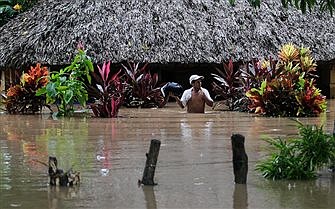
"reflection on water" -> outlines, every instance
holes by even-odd
[[[207,110],[206,114],[187,114],[170,102],[165,109],[121,109],[120,118],[114,119],[88,118],[77,117],[54,120],[48,115],[22,116],[0,115],[0,209],[15,208],[106,208],[225,208],[240,209],[285,208],[292,209],[335,208],[334,176],[326,171],[320,172],[321,176],[316,181],[270,181],[263,178],[253,169],[257,161],[266,154],[262,137],[285,137],[297,134],[296,122],[287,118],[267,118],[245,113],[231,112],[223,112]],[[248,185],[235,185],[233,179],[232,155],[230,138],[233,133],[239,133],[245,136],[246,151],[249,159]],[[82,181],[80,186],[69,188],[49,187],[46,163],[49,155],[56,156],[59,162],[59,167],[65,170],[72,168],[81,172]],[[154,187],[146,186],[138,187],[137,182],[142,176],[145,163],[145,154],[148,150],[152,138],[162,141],[154,180],[159,184]],[[303,123],[323,125],[326,132],[333,132],[335,102],[330,100],[328,112],[320,117],[298,119]]]
[[[142,186],[143,192],[145,197],[146,207],[147,208],[153,209],[157,209],[156,196],[155,198],[154,187],[152,186]]]
[[[247,209],[248,207],[248,202],[247,185],[245,184],[235,184],[234,188],[233,199],[233,209]]]
[[[48,192],[48,198],[47,196],[48,202],[48,204],[50,209],[65,208],[64,201],[70,201],[75,199],[78,195],[80,188],[80,186],[75,186],[77,187],[48,187],[47,194]]]

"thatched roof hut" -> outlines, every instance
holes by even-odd
[[[38,62],[50,65],[60,65],[69,64],[74,54],[78,41],[82,42],[95,63],[100,63],[105,60],[120,62],[127,60],[155,63],[219,63],[231,57],[236,61],[272,55],[276,55],[280,47],[287,42],[310,47],[316,60],[330,61],[335,59],[335,20],[326,12],[319,14],[318,10],[304,15],[299,11],[293,8],[287,10],[282,7],[279,0],[271,0],[263,1],[261,8],[256,10],[250,6],[247,0],[237,2],[235,7],[230,6],[228,0],[163,0],[159,1],[139,0],[42,0],[30,10],[20,15],[0,28],[0,69],[16,68]]]

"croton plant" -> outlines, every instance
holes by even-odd
[[[316,64],[309,49],[304,47],[298,48],[290,43],[283,46],[280,51],[278,57],[278,61],[276,65],[275,71],[272,76],[264,79],[259,87],[250,89],[246,94],[251,101],[249,108],[257,113],[272,116],[314,116],[318,115],[326,110],[326,97],[322,95],[320,90],[315,85],[315,81],[316,75],[312,74],[316,71]]]
[[[46,106],[45,101],[45,96],[36,96],[37,90],[47,85],[49,81],[48,78],[48,67],[43,67],[38,63],[35,67],[31,66],[29,71],[27,73],[23,73],[20,79],[20,83],[12,86],[8,89],[4,101],[5,107],[8,113],[13,114],[33,114],[41,110],[42,106]]]

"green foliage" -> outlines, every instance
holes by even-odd
[[[92,78],[88,74],[94,70],[93,65],[90,58],[86,54],[83,50],[79,49],[78,52],[70,66],[60,70],[59,72],[52,72],[50,78],[50,82],[43,88],[38,91],[36,95],[46,95],[46,102],[49,104],[56,104],[58,109],[57,115],[70,116],[74,111],[74,105],[77,101],[81,106],[85,106],[88,99],[88,95],[83,77],[87,78],[90,84]]]
[[[32,7],[37,1],[38,0],[0,0],[0,26],[4,25],[6,23],[12,18],[14,17],[21,12],[23,12]]]
[[[248,0],[251,5],[256,8],[257,6],[259,9],[261,1],[259,0]]]
[[[313,73],[316,69],[316,65],[312,57],[309,49],[303,47],[299,49],[292,44],[285,44],[282,48],[278,55],[279,59],[274,70],[272,72],[271,76],[267,76],[259,87],[255,87],[246,92],[247,97],[250,99],[251,103],[248,107],[256,113],[272,116],[316,116],[325,111],[326,109],[326,98],[322,95],[320,90],[315,87],[315,76]]]
[[[335,1],[333,0],[292,0],[282,0],[282,3],[285,8],[289,7],[288,6],[288,5],[292,5],[298,9],[299,9],[305,14],[307,10],[311,11],[313,10],[315,6],[319,5],[320,6],[320,10],[323,11],[327,10],[329,11],[331,15],[333,15],[333,11],[335,7]]]
[[[229,0],[229,2],[233,7],[235,4],[235,0]]]
[[[332,135],[324,133],[322,127],[308,125],[304,126],[302,123],[298,123],[299,134],[300,138],[283,140],[282,138],[273,138],[265,139],[269,144],[272,152],[270,156],[256,165],[256,170],[260,171],[264,177],[275,180],[282,179],[312,179],[316,177],[316,172],[325,165],[334,160],[335,154],[335,140]]]
[[[281,0],[282,5],[286,8],[288,8],[289,5],[293,6],[298,9],[302,11],[303,14],[305,14],[307,10],[311,11],[313,10],[315,6],[319,5],[320,6],[320,10],[323,11],[327,10],[329,11],[331,15],[333,15],[333,11],[335,8],[335,0]],[[255,8],[259,8],[261,3],[261,0],[248,0],[252,7],[253,6]],[[229,0],[229,2],[231,5],[235,5],[235,0]]]
[[[93,63],[92,64],[91,58],[87,56],[84,50],[79,48],[77,53],[72,62],[71,65],[65,68],[65,71],[71,72],[71,76],[72,76],[79,79],[87,79],[90,85],[91,83],[91,77],[90,73],[95,71],[94,70]]]
[[[0,0],[0,26],[4,25],[8,20],[14,16],[17,12],[13,7],[15,4],[12,3],[15,1],[9,0]]]

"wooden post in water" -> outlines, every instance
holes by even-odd
[[[146,161],[145,168],[143,174],[142,181],[139,181],[139,183],[146,185],[156,185],[156,183],[154,183],[154,176],[156,165],[161,143],[159,140],[153,139],[151,142],[150,146],[149,153],[146,153]]]
[[[248,158],[246,153],[244,144],[245,138],[243,135],[239,134],[233,134],[231,138],[233,154],[233,162],[234,176],[234,180],[236,184],[246,184],[247,180],[248,164]]]

